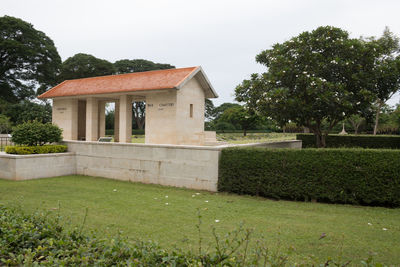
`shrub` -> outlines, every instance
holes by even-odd
[[[13,133],[12,138],[12,142],[18,145],[34,146],[41,145],[48,143],[60,142],[62,139],[62,130],[57,126],[50,123],[46,123],[44,124],[40,122],[36,121],[26,122],[15,127]]]
[[[326,141],[326,146],[331,148],[346,147],[376,148],[400,149],[400,136],[361,135],[328,135]],[[312,134],[297,134],[296,137],[297,140],[302,140],[302,148],[311,148],[316,146],[315,136]]]
[[[400,207],[400,150],[344,149],[304,149],[300,150],[286,149],[242,148],[222,149],[219,169],[218,190],[241,194],[255,195],[277,199],[300,200],[315,200],[332,203],[342,203],[396,207]]]
[[[42,146],[7,146],[5,150],[6,154],[17,154],[21,155],[32,154],[40,154],[55,153],[59,153],[66,152],[67,150],[67,146],[63,145],[46,145]]]

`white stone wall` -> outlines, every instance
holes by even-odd
[[[14,159],[11,157],[5,157],[7,156],[4,152],[0,152],[0,177],[4,179],[13,180],[14,180],[15,174],[15,159]]]
[[[0,156],[0,178],[12,180],[26,180],[40,178],[52,177],[76,174],[76,159],[74,153],[58,153],[52,154],[30,155],[13,155],[2,153]]]
[[[77,140],[78,136],[78,99],[53,99],[52,114],[52,122],[60,127],[63,131],[62,135],[64,140]]]
[[[217,191],[218,171],[218,166],[220,151],[218,148],[194,146],[127,144],[90,142],[65,141],[68,146],[68,150],[76,154],[77,169],[77,174],[103,177],[127,181],[157,184],[170,186],[183,187],[202,190]]]
[[[177,144],[177,128],[176,111],[177,113],[176,104],[176,91],[177,90],[173,89],[166,92],[151,93],[146,96],[146,105],[145,128],[146,133],[145,138],[145,144]]]
[[[177,143],[181,144],[204,145],[204,123],[205,101],[205,95],[203,89],[199,83],[196,78],[191,78],[182,88],[177,91],[177,110],[176,114],[177,126]],[[193,112],[192,117],[190,117],[190,104],[193,108]]]

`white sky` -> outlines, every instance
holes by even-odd
[[[77,53],[87,53],[113,62],[120,59],[145,59],[161,63],[169,63],[177,67],[202,66],[214,87],[220,96],[214,103],[233,102],[234,88],[253,72],[262,72],[266,69],[255,62],[255,56],[263,50],[268,49],[275,43],[282,42],[304,31],[312,30],[319,26],[331,25],[347,30],[353,37],[366,36],[380,36],[385,26],[389,26],[392,32],[400,37],[400,0],[392,0],[242,0],[204,0],[200,1],[184,0],[108,0],[0,0],[0,16],[6,15],[18,17],[33,24],[35,28],[44,32],[53,40],[63,60]],[[392,105],[400,102],[400,95],[388,102]]]

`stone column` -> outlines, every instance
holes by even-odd
[[[98,139],[98,131],[99,111],[98,100],[94,98],[89,98],[87,99],[86,110],[86,141],[97,141]]]
[[[119,113],[120,111],[119,118],[119,142],[126,143],[131,143],[132,129],[132,103],[131,96],[127,95],[121,95],[119,102],[120,100],[119,106],[120,108]]]
[[[119,142],[119,113],[120,115],[119,108],[119,101],[115,101],[115,105],[114,120],[114,142]]]
[[[98,108],[99,106],[99,130],[98,137],[105,137],[106,124],[105,117],[105,110],[106,102],[104,101],[99,101]]]

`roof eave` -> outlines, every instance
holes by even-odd
[[[210,94],[206,95],[206,98],[218,98],[218,95],[205,74],[201,66],[197,66],[192,72],[181,81],[178,84],[178,85],[174,87],[179,90],[180,89],[190,80],[198,74],[202,74],[201,75],[205,82],[208,88],[205,88],[209,90]]]

